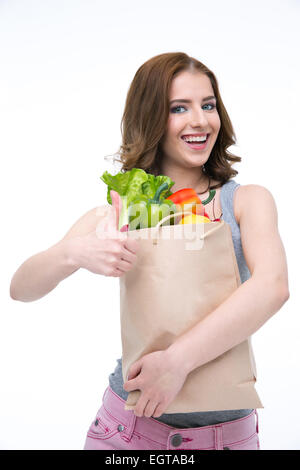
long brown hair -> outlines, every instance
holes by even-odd
[[[217,110],[221,121],[221,125],[217,139],[208,160],[205,165],[205,174],[219,183],[211,188],[216,188],[221,186],[231,178],[237,175],[238,171],[230,166],[235,162],[241,162],[241,157],[233,155],[226,149],[237,142],[233,127],[220,95],[216,77],[204,64],[182,52],[173,53],[163,53],[152,58],[139,67],[128,90],[125,106],[121,122],[122,145],[118,149],[119,160],[122,164],[122,172],[136,168],[140,168],[156,176],[160,174],[160,162],[163,157],[160,147],[160,142],[166,130],[169,114],[169,92],[172,80],[176,75],[183,71],[200,72],[208,76],[217,99]]]

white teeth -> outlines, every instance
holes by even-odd
[[[207,134],[206,136],[196,137],[183,137],[183,140],[189,142],[202,142],[206,141],[207,137]]]

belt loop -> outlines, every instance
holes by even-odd
[[[126,428],[122,434],[122,440],[123,438],[126,442],[130,442],[134,430],[137,417],[132,409],[127,411],[128,415],[128,423],[126,427]]]
[[[222,425],[215,425],[213,427],[215,435],[215,450],[223,450],[223,440]]]
[[[255,408],[256,420],[256,432],[258,435],[259,431],[259,423],[257,410]]]

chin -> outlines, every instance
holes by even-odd
[[[201,166],[205,164],[207,162],[208,158],[203,158],[203,156],[195,155],[193,156],[191,156],[188,158],[185,157],[184,160],[185,162],[194,166]]]

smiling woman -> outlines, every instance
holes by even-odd
[[[134,77],[128,92],[122,120],[122,143],[118,152],[123,172],[137,167],[155,175],[166,175],[175,181],[172,191],[190,187],[210,202],[205,207],[209,214],[213,214],[215,201],[218,213],[231,228],[233,244],[242,286],[213,312],[186,335],[180,336],[167,350],[150,352],[131,365],[127,381],[123,383],[122,358],[118,359],[116,369],[109,377],[109,386],[104,394],[102,407],[98,411],[96,419],[107,417],[107,410],[121,426],[112,440],[103,435],[100,442],[88,434],[85,449],[221,449],[252,450],[259,449],[257,409],[236,404],[230,409],[181,413],[165,413],[167,406],[180,391],[188,373],[221,355],[235,345],[245,340],[271,316],[288,298],[286,261],[283,247],[277,229],[274,202],[266,189],[253,185],[242,187],[231,179],[239,173],[231,165],[241,161],[241,157],[232,154],[227,149],[236,143],[235,133],[219,92],[218,82],[213,72],[196,59],[180,52],[162,54],[150,59],[139,68]],[[255,214],[258,196],[270,217],[268,222],[261,220],[262,234],[258,238],[249,226],[255,226]],[[141,395],[133,411],[124,410],[129,393],[140,389]],[[263,244],[272,234],[273,244],[271,250],[273,261],[277,258],[277,269],[273,272]],[[209,198],[212,189],[216,189],[213,199]],[[116,426],[111,420],[109,428]],[[258,249],[253,252],[253,245]]]
[[[121,173],[126,173],[125,181],[131,171],[142,173],[145,182],[155,176],[174,182],[173,193],[186,188],[201,196],[206,212],[213,219],[215,207],[222,225],[228,224],[227,230],[230,242],[221,245],[230,248],[230,253],[237,261],[234,270],[242,282],[224,300],[210,303],[210,312],[184,333],[169,334],[173,340],[161,349],[157,345],[150,350],[141,346],[140,337],[149,336],[149,328],[144,336],[135,332],[131,343],[139,349],[139,360],[131,362],[123,378],[122,358],[118,359],[115,371],[110,374],[102,403],[87,432],[85,449],[138,450],[139,449],[158,450],[177,449],[259,450],[257,407],[260,407],[260,401],[250,401],[246,395],[241,402],[239,393],[230,397],[233,400],[210,405],[197,385],[196,396],[200,401],[191,408],[191,395],[187,394],[187,404],[181,413],[167,413],[168,408],[193,376],[193,372],[215,360],[225,377],[225,385],[218,387],[215,380],[201,381],[211,386],[211,396],[224,397],[228,383],[226,381],[232,367],[225,368],[221,359],[227,352],[232,357],[231,350],[249,339],[289,299],[288,274],[284,248],[278,232],[276,203],[266,188],[253,184],[242,186],[232,179],[239,173],[231,165],[242,160],[227,150],[236,142],[233,127],[219,92],[216,76],[202,63],[182,52],[165,53],[152,58],[139,67],[128,90],[122,121],[122,144],[119,149]],[[81,267],[94,274],[129,279],[134,289],[138,282],[132,282],[134,271],[130,272],[138,264],[138,269],[148,266],[142,254],[139,258],[139,241],[128,235],[130,232],[119,232],[123,201],[115,186],[110,194],[112,205],[96,207],[79,218],[60,242],[24,261],[11,280],[11,298],[26,303],[41,298]],[[210,251],[209,262],[196,262],[195,270],[178,266],[181,258],[169,242],[167,245],[171,249],[165,264],[168,268],[173,262],[177,270],[171,280],[170,269],[166,269],[162,277],[158,272],[145,278],[168,281],[164,285],[172,286],[177,281],[176,294],[182,303],[176,302],[181,323],[187,325],[187,298],[197,301],[196,311],[204,311],[194,273],[209,273],[205,266],[223,266],[226,274],[212,276],[200,285],[204,285],[204,297],[208,299],[207,289],[214,293],[218,282],[226,287],[228,278],[228,263],[219,260],[219,249]],[[138,324],[149,325],[142,313],[149,309],[151,327],[160,332],[160,321],[165,319],[160,310],[152,308],[159,296],[153,288],[142,294],[142,307],[137,309]],[[253,387],[256,379],[255,363],[253,359],[250,370],[245,362],[241,365],[245,380],[238,381],[235,376],[234,384],[243,394],[247,387]],[[124,409],[130,392],[137,390],[141,393],[132,410]],[[170,307],[170,295],[164,298],[165,316],[170,317],[174,324],[175,303]],[[159,196],[165,188],[160,180],[158,187],[148,187],[159,206]],[[131,179],[126,187],[129,191],[136,189]],[[120,185],[125,174],[114,175]],[[109,174],[107,183],[112,183]]]
[[[95,434],[88,434],[85,448],[102,449],[223,449],[250,450],[259,449],[257,410],[245,401],[241,407],[237,402],[229,409],[180,413],[165,413],[166,409],[180,390],[188,374],[244,341],[281,307],[288,297],[286,257],[277,229],[276,207],[268,190],[255,184],[242,187],[231,178],[239,174],[231,165],[242,160],[227,150],[236,142],[235,133],[219,92],[218,82],[213,72],[195,58],[179,52],[162,54],[151,58],[137,70],[128,92],[122,120],[122,143],[118,152],[124,173],[134,168],[140,168],[155,175],[165,175],[175,181],[172,191],[190,187],[208,201],[206,212],[215,219],[214,209],[230,227],[241,282],[241,286],[223,303],[187,334],[179,336],[167,350],[149,352],[131,365],[127,381],[123,383],[122,358],[118,359],[116,369],[109,377],[109,385],[104,394],[102,407],[98,411],[96,419],[107,419],[109,410],[111,430],[119,423],[118,432],[111,438],[106,434],[99,440],[92,439]],[[140,389],[140,397],[133,411],[126,411],[125,406],[129,393]],[[260,236],[252,229],[258,222],[256,210],[259,201],[268,217],[260,220]],[[265,243],[272,238],[272,242],[267,250]]]

